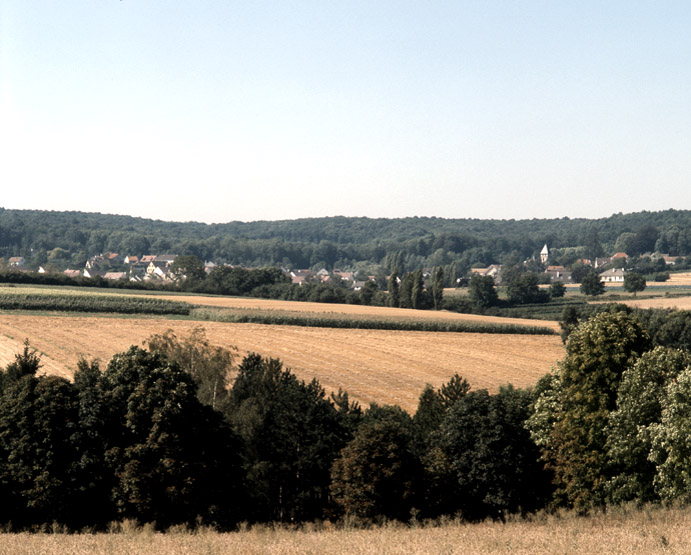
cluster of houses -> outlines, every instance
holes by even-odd
[[[360,290],[368,281],[375,281],[376,277],[372,275],[367,276],[367,280],[356,279],[356,273],[338,270],[331,272],[324,268],[317,271],[305,270],[289,270],[284,268],[284,270],[290,277],[293,284],[301,285],[308,282],[332,283],[336,280],[340,280],[345,283],[348,287],[356,291]]]
[[[98,276],[110,280],[126,280],[137,282],[155,279],[163,281],[171,281],[175,280],[170,271],[171,267],[177,256],[172,254],[136,256],[124,256],[114,253],[105,253],[88,259],[83,270],[71,269],[64,270],[64,274],[74,278],[80,276],[91,278]]]
[[[626,272],[624,268],[629,257],[625,252],[618,252],[610,257],[596,258],[595,260],[585,259],[576,260],[576,262],[596,269],[606,267],[607,269],[599,273],[602,282],[607,283],[623,283]],[[573,283],[572,273],[563,266],[557,265],[547,265],[545,272],[549,278],[549,281],[560,281],[566,284]],[[474,268],[470,271],[474,274],[492,276],[498,284],[501,282],[501,265],[491,265],[486,268]],[[542,264],[548,264],[550,254],[546,243],[540,253],[540,260]],[[664,259],[666,265],[673,266],[679,258],[662,254],[655,257]]]
[[[109,280],[127,280],[135,282],[154,280],[165,282],[175,281],[176,277],[171,272],[171,268],[177,256],[176,254],[145,255],[140,257],[128,255],[124,256],[109,252],[89,258],[83,269],[67,269],[62,272],[69,277],[80,277],[93,278],[97,276]],[[306,269],[302,270],[282,269],[291,279],[292,283],[299,285],[309,282],[330,283],[337,279],[341,280],[354,290],[359,290],[365,285],[366,281],[356,279],[355,273],[338,270],[331,272],[325,269],[314,271]],[[8,261],[10,267],[17,270],[26,271],[24,257],[11,257]],[[207,274],[218,265],[212,262],[205,262],[204,267]],[[38,267],[38,273],[46,273],[45,267]],[[367,280],[374,281],[376,276],[367,276]]]

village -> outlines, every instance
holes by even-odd
[[[59,272],[70,278],[98,278],[111,281],[127,281],[137,283],[150,282],[164,284],[173,284],[186,277],[173,269],[177,254],[153,254],[137,256],[108,252],[89,258],[81,269],[68,268],[61,271],[47,266],[30,267],[22,256],[10,257],[4,264],[10,271],[31,272],[42,274]],[[567,266],[551,263],[551,253],[546,243],[539,254],[539,259],[527,260],[522,264],[526,270],[537,273],[542,285],[560,281],[566,285],[579,283],[584,273],[594,269],[599,275],[602,282],[610,285],[623,284],[627,273],[631,270],[632,264],[644,263],[664,278],[664,272],[673,269],[684,258],[660,253],[647,253],[633,259],[624,252],[616,252],[611,256],[592,259],[582,258]],[[317,269],[291,269],[284,267],[280,268],[296,286],[312,282],[343,285],[354,291],[359,291],[370,280],[384,290],[389,276],[378,276],[352,271]],[[502,285],[502,264],[492,264],[486,267],[474,267],[464,276],[454,278],[456,287],[466,286],[473,275],[492,277],[496,285]],[[237,267],[205,260],[202,267],[207,275],[220,266]],[[423,268],[423,279],[427,282],[432,274],[434,268]]]

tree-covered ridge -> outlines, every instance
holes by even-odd
[[[137,255],[170,252],[195,255],[201,259],[248,266],[277,265],[306,268],[321,264],[328,268],[356,266],[360,264],[381,265],[389,272],[395,267],[404,272],[427,266],[444,266],[454,262],[464,267],[501,262],[509,255],[525,258],[537,255],[545,243],[555,252],[581,249],[571,257],[593,257],[620,249],[632,255],[655,250],[683,257],[691,253],[691,211],[674,210],[620,214],[598,219],[547,219],[513,220],[448,219],[429,217],[394,218],[334,217],[276,221],[236,222],[209,224],[194,222],[169,222],[135,217],[88,213],[0,209],[0,257],[23,256],[37,264],[52,260],[78,262],[104,252]]]

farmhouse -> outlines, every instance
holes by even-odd
[[[572,282],[572,277],[571,272],[567,271],[564,266],[548,266],[545,272],[549,277],[551,281]]]
[[[8,262],[10,266],[15,267],[20,267],[24,266],[26,260],[22,257],[10,257]]]
[[[600,278],[602,282],[609,283],[623,283],[626,271],[623,269],[610,269],[600,274]]]

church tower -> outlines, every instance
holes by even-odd
[[[540,253],[540,257],[541,263],[546,264],[548,260],[549,256],[549,250],[547,246],[547,244],[546,243]]]

